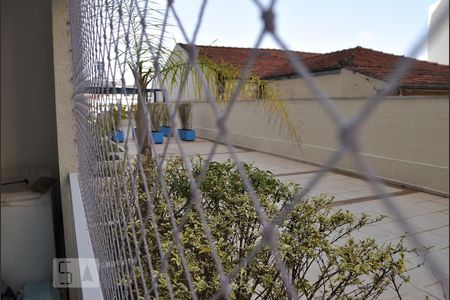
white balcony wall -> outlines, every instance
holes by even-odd
[[[428,45],[428,61],[449,65],[449,21],[448,14],[446,19],[440,27],[437,26],[437,19],[439,14],[443,13],[447,10],[446,5],[448,5],[449,0],[440,0],[431,5],[429,9],[429,22]]]
[[[389,181],[441,194],[449,194],[449,96],[432,96],[402,97],[387,97],[365,123],[359,136],[362,144],[362,154],[372,165],[376,175]],[[274,121],[278,117],[267,115],[259,105],[257,100],[237,102],[228,121],[231,140],[235,145],[314,163],[323,164],[339,146],[336,128],[319,102],[312,99],[285,100],[295,117],[300,123],[301,149],[293,144],[284,131],[276,124],[269,125],[269,120]],[[207,102],[199,102],[194,106],[193,123],[199,137],[215,139],[217,132],[216,121],[212,110]],[[348,117],[355,116],[367,100],[361,98],[334,98],[335,102],[342,115]],[[339,169],[354,173],[358,171],[348,155],[336,166]]]

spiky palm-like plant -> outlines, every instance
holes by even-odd
[[[168,104],[164,104],[161,108],[161,120],[162,126],[170,127],[169,120],[169,109]]]
[[[154,102],[156,103],[150,103],[148,107],[150,118],[151,127],[152,131],[159,131],[162,122],[163,110],[166,104],[162,103]]]
[[[192,104],[188,102],[184,102],[186,103],[181,103],[178,108],[178,116],[180,121],[180,125],[181,129],[186,129],[184,130],[191,129],[191,110]]]
[[[198,69],[190,62],[185,52],[181,50],[172,52],[160,74],[161,81],[170,89],[176,91],[180,89],[185,76],[189,76],[192,83],[188,88],[193,88],[194,97],[197,99],[206,99],[208,92],[204,89],[209,89],[217,102],[227,103],[236,91],[237,83],[241,75],[241,70],[231,65],[216,63],[206,57],[202,57],[198,58]],[[266,111],[270,115],[280,123],[281,127],[286,129],[291,139],[298,145],[300,145],[299,125],[288,104],[280,99],[276,91],[270,87],[267,81],[251,73],[243,82],[239,91],[238,97],[239,101],[253,100],[257,99]],[[184,86],[183,92],[186,94],[193,91]]]

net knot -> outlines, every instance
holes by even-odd
[[[226,118],[223,117],[225,116],[220,116],[222,117],[218,117],[216,123],[217,128],[218,128],[223,131],[227,130],[226,129]]]
[[[189,56],[190,61],[194,61],[198,56],[198,52],[197,48],[193,45],[191,44],[187,44],[186,46],[185,44],[185,49]]]
[[[264,22],[264,27],[265,31],[272,33],[276,32],[275,31],[275,26],[274,19],[275,21],[275,16],[271,8],[270,10],[265,10],[262,14],[262,18]]]
[[[353,147],[356,134],[356,129],[353,123],[351,122],[346,122],[345,124],[341,125],[341,128],[339,134],[341,144],[348,148],[349,146]]]
[[[264,224],[262,235],[263,233],[263,239],[267,244],[272,245],[276,245],[277,241],[277,239],[275,231],[274,226],[270,224],[266,224],[265,226]]]
[[[226,295],[230,296],[232,292],[229,281],[229,278],[225,275],[220,277],[220,282],[222,289],[223,294]]]

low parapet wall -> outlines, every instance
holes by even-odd
[[[377,176],[388,181],[447,196],[449,191],[449,96],[427,96],[425,97],[388,97],[376,108],[364,124],[360,133],[361,153],[370,163]],[[270,116],[261,106],[258,100],[238,101],[234,107],[227,123],[231,141],[235,145],[317,164],[324,164],[339,147],[337,126],[333,123],[319,102],[313,99],[296,99],[286,101],[300,126],[301,146],[294,144],[284,129],[279,127],[278,116]],[[200,101],[193,106],[193,124],[200,138],[215,139],[218,131],[214,114],[208,103]],[[360,98],[339,98],[334,100],[341,114],[348,118],[356,115],[367,100]],[[336,169],[353,173],[359,173],[350,156],[346,155],[336,166]]]

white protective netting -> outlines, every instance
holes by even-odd
[[[307,298],[292,276],[293,270],[285,261],[285,252],[279,246],[279,228],[308,194],[346,153],[351,153],[355,164],[389,210],[401,220],[402,212],[389,197],[366,161],[359,153],[359,133],[361,127],[384,96],[390,95],[400,80],[412,66],[412,60],[404,60],[395,69],[381,92],[367,100],[360,112],[354,118],[346,119],[340,115],[333,101],[319,87],[298,56],[290,51],[275,29],[274,0],[267,6],[255,0],[254,4],[261,14],[261,31],[256,37],[253,49],[229,99],[224,110],[219,107],[206,77],[201,77],[200,82],[217,121],[218,137],[209,153],[199,165],[193,164],[177,134],[166,139],[164,148],[157,148],[153,143],[152,126],[149,114],[148,95],[154,99],[166,98],[165,84],[158,75],[167,56],[164,45],[168,27],[182,31],[186,44],[194,46],[201,26],[207,0],[202,1],[196,27],[192,36],[188,36],[171,0],[161,6],[149,0],[82,0],[70,2],[74,93],[77,142],[79,152],[80,186],[95,255],[100,261],[100,280],[106,299],[179,298],[245,299],[236,294],[237,278],[241,278],[254,259],[263,253],[268,253],[267,263],[272,266],[283,295],[288,299]],[[230,139],[227,122],[257,56],[257,50],[265,36],[271,36],[285,52],[292,66],[307,83],[311,91],[332,119],[339,132],[340,147],[302,189],[276,212],[267,212],[266,206],[253,185],[246,166],[240,163]],[[201,186],[207,175],[208,166],[220,142],[225,144],[257,218],[261,234],[249,251],[230,267],[224,264],[224,253],[211,228],[210,217],[202,202]],[[174,195],[172,186],[168,186],[166,171],[169,145],[176,145],[180,157],[189,196],[183,203]],[[205,258],[213,268],[208,275],[203,274],[203,282],[196,277],[198,264],[192,262],[192,249],[185,249],[193,232],[201,235],[200,239],[207,245]],[[176,111],[181,101],[189,71],[178,78],[180,90],[176,99],[170,99],[168,122],[175,128]],[[364,294],[352,294],[351,289],[328,295],[317,289],[316,296],[328,298],[363,298]],[[188,60],[191,72],[203,73],[193,46]],[[426,44],[427,35],[423,34],[411,48],[408,56],[415,57]],[[430,259],[427,263],[433,273],[446,274],[438,261]],[[145,62],[147,68],[151,67],[152,82],[146,82],[144,67],[138,62]],[[111,136],[111,132],[117,132],[118,126],[123,127],[123,143],[113,142],[121,136]],[[261,285],[256,284],[252,298],[273,299],[257,294]],[[214,292],[204,295],[202,285],[211,285]],[[425,245],[413,235],[413,242],[419,248]],[[177,24],[167,24],[169,14],[173,16]],[[409,231],[409,223],[401,222],[403,231]],[[126,125],[120,124],[124,113],[128,116]],[[437,23],[441,25],[448,15],[441,15]],[[149,152],[154,157],[154,164],[148,161]],[[192,213],[198,222],[194,224],[191,218]],[[157,86],[162,90],[148,89]],[[196,230],[191,230],[190,226],[197,226]]]

